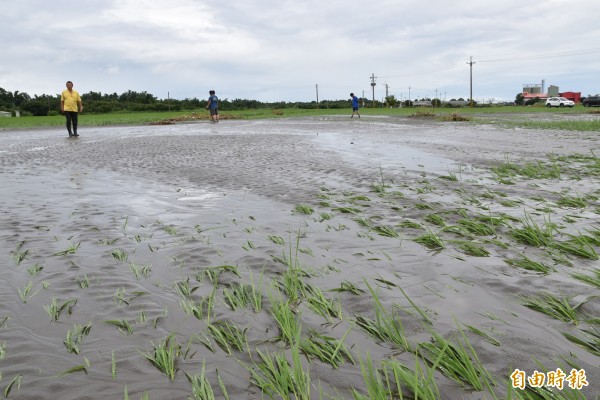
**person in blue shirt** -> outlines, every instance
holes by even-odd
[[[360,118],[359,109],[359,101],[358,97],[353,94],[355,93],[350,93],[350,96],[352,100],[352,114],[351,118],[353,118],[355,113],[359,116],[357,117]]]
[[[209,93],[208,103],[206,109],[210,111],[211,119],[214,123],[219,121],[218,108],[218,98],[215,94],[215,90],[210,90]]]

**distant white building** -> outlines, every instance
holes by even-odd
[[[0,112],[0,117],[12,117],[12,113],[11,112],[1,111]]]

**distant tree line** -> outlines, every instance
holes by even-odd
[[[121,94],[114,93],[110,94],[92,91],[81,95],[85,108],[85,112],[94,114],[151,111],[191,111],[206,107],[208,101],[195,98],[181,100],[175,99],[159,99],[146,91],[138,92],[130,90]],[[13,112],[18,109],[22,115],[44,116],[49,115],[57,115],[60,111],[60,95],[39,95],[31,96],[24,92],[17,91],[13,92],[0,88],[0,110]],[[258,109],[264,108],[273,109],[295,108],[310,109],[323,108],[338,109],[349,108],[351,99],[333,100],[327,100],[307,102],[261,102],[256,100],[242,99],[219,99],[219,109],[223,111]],[[382,102],[375,102],[375,107],[382,107]]]

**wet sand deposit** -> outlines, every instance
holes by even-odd
[[[361,366],[416,369],[416,356],[436,362],[434,344],[447,355],[462,345],[481,368],[478,378],[483,391],[438,367],[434,379],[442,399],[492,399],[488,384],[498,399],[506,399],[512,371],[585,371],[588,384],[575,393],[596,400],[600,385],[600,299],[599,295],[600,207],[600,143],[598,133],[529,130],[383,117],[354,120],[342,116],[315,119],[205,122],[164,126],[81,128],[79,140],[68,139],[63,129],[0,132],[0,388],[14,399],[119,399],[123,398],[184,399],[192,396],[192,380],[204,370],[217,398],[223,398],[221,383],[231,399],[267,399],[258,386],[265,357],[285,356],[291,363],[297,342],[303,370],[310,378],[310,398],[353,398],[352,389],[369,399]],[[176,370],[173,381],[148,360],[159,346],[172,346]],[[326,342],[329,336],[340,362],[334,366],[307,353],[308,344]],[[553,304],[550,298],[564,300],[575,310],[571,317],[540,312],[525,303]],[[278,310],[300,327],[301,339],[285,333]],[[248,342],[239,348],[218,338],[233,332]],[[260,308],[242,302],[252,287],[262,301]]]

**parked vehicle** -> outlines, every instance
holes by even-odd
[[[547,99],[545,103],[546,107],[574,107],[575,103],[572,101],[566,98],[562,97],[551,97]]]
[[[585,107],[598,106],[600,106],[600,96],[598,95],[594,96],[590,96],[586,98],[584,98],[582,102]]]

